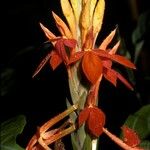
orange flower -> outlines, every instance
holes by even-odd
[[[102,129],[105,123],[105,115],[98,107],[94,106],[90,106],[86,107],[81,111],[79,115],[78,122],[79,127],[85,123],[86,128],[90,135],[95,138],[99,137],[102,133],[103,131]]]
[[[106,51],[99,49],[91,49],[91,50],[79,52],[75,53],[70,59],[70,63],[72,63],[82,58],[81,62],[82,64],[82,69],[85,75],[89,81],[93,84],[95,84],[99,77],[103,74],[105,78],[116,86],[117,79],[120,79],[128,88],[132,89],[132,87],[122,75],[111,68],[112,64],[112,61],[114,61],[120,64],[130,68],[135,69],[135,65],[128,60],[122,56],[113,54],[114,55],[109,54],[108,51]]]
[[[88,35],[87,36],[86,41],[83,46],[82,51],[78,52],[77,52],[73,55],[71,57],[69,61],[69,63],[73,63],[78,60],[82,58],[81,62],[83,71],[88,80],[93,84],[95,84],[98,79],[101,75],[104,75],[105,78],[116,86],[117,79],[119,79],[130,89],[132,89],[132,87],[128,82],[122,75],[111,68],[112,64],[112,61],[116,62],[120,64],[129,68],[135,69],[135,65],[127,59],[125,57],[115,54],[114,49],[109,50],[109,48],[107,51],[97,48],[96,49],[92,48],[93,46],[93,41],[92,30],[90,30]],[[116,50],[116,47],[115,48]]]
[[[50,64],[53,70],[55,70],[63,61],[66,66],[69,62],[69,58],[72,52],[71,52],[75,47],[77,42],[75,41],[77,40],[72,39],[68,39],[65,37],[57,37],[53,34],[45,27],[41,24],[41,26],[46,35],[49,39],[49,41],[53,44],[55,49],[50,52],[41,62],[37,68],[33,75],[33,77],[37,75],[47,62],[50,61]]]
[[[139,145],[140,143],[140,139],[136,132],[132,129],[124,125],[121,129],[122,129],[123,133],[123,138],[125,139],[123,139],[126,144],[132,147],[135,147]]]

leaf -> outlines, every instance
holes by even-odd
[[[150,128],[149,124],[150,120],[150,104],[148,105],[143,106],[139,111],[138,111],[134,114],[129,116],[125,122],[124,125],[126,125],[137,132],[139,135],[141,140],[144,139],[146,139],[149,135],[150,137]]]
[[[93,84],[97,81],[100,76],[102,72],[102,62],[100,58],[96,55],[93,54],[93,52],[86,52],[83,58],[82,63],[82,68],[85,75],[89,81]]]
[[[143,148],[145,149],[143,150],[149,150],[150,148],[150,141],[148,140],[143,140],[145,141],[141,142],[139,146]]]
[[[92,148],[92,140],[89,134],[86,134],[86,138],[85,138],[83,146],[83,150],[91,150]]]
[[[77,118],[77,114],[74,112],[72,112],[69,116],[74,123],[76,119]],[[66,102],[67,108],[71,107],[71,105],[68,99],[66,97]]]
[[[0,140],[1,138],[0,149],[3,150],[24,150],[23,148],[19,146],[16,142],[17,135],[21,134],[23,130],[26,123],[25,117],[22,115],[18,115],[20,116],[17,116],[2,123],[1,125],[1,129]]]

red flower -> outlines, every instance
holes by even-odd
[[[82,69],[85,75],[89,81],[93,84],[95,84],[98,79],[101,75],[105,75],[103,76],[114,85],[116,86],[117,80],[118,79],[119,79],[130,89],[132,89],[132,87],[128,82],[122,75],[111,68],[112,64],[112,61],[116,62],[120,64],[129,68],[135,69],[135,65],[130,61],[124,57],[116,54],[114,54],[119,45],[119,41],[110,51],[109,49],[106,51],[98,48],[96,49],[92,48],[93,46],[93,40],[92,33],[91,35],[92,30],[88,31],[91,32],[87,35],[87,39],[86,42],[83,47],[82,51],[78,52],[71,56],[69,63],[73,63],[81,59]],[[103,45],[100,47],[105,47],[104,44],[106,45],[108,44],[108,40],[106,37],[106,42],[104,39]]]
[[[86,107],[81,111],[79,115],[78,122],[79,127],[85,123],[86,128],[88,131],[90,135],[94,136],[94,138],[95,138],[99,137],[102,133],[103,132],[102,129],[105,123],[105,115],[98,107],[94,106],[89,106],[91,107]]]
[[[120,64],[130,68],[135,69],[135,65],[128,60],[122,56],[113,54],[112,55],[110,54],[106,51],[99,49],[93,49],[86,51],[78,52],[72,56],[71,55],[70,62],[71,63],[72,63],[82,58],[81,62],[82,64],[82,69],[85,75],[89,81],[93,84],[95,84],[99,77],[103,74],[105,78],[116,86],[117,79],[120,79],[128,88],[132,89],[132,87],[122,75],[111,68],[112,64],[112,61],[114,61]]]
[[[132,129],[126,126],[124,126],[122,127],[123,135],[123,139],[126,144],[132,147],[135,147],[139,145],[140,143],[140,139],[136,132]]]
[[[55,70],[63,61],[66,66],[69,62],[69,58],[72,52],[70,51],[73,50],[75,48],[76,44],[76,40],[72,39],[68,39],[64,37],[57,37],[52,33],[45,27],[41,24],[41,26],[46,35],[49,39],[49,41],[53,43],[55,49],[50,52],[42,61],[37,68],[33,75],[33,77],[38,74],[45,64],[49,61],[50,61],[50,64],[53,70]],[[66,46],[67,47],[69,48],[67,52]]]

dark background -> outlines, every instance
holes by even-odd
[[[46,40],[46,38],[39,26],[39,22],[41,22],[57,35],[59,34],[55,26],[54,20],[51,15],[52,10],[60,16],[62,15],[59,0],[44,0],[40,1],[34,0],[25,0],[19,1],[15,0],[11,1],[5,1],[2,20],[2,37],[4,41],[1,46],[1,97],[0,104],[1,108],[0,112],[1,122],[16,115],[21,114],[25,115],[27,119],[27,125],[23,134],[21,137],[22,141],[20,141],[23,146],[25,146],[29,138],[36,131],[36,126],[41,124],[53,116],[61,112],[66,108],[65,104],[65,98],[69,95],[68,90],[66,73],[63,64],[54,72],[51,69],[48,64],[44,68],[36,78],[32,79],[32,75],[36,67],[44,56],[48,53],[51,48],[51,44],[43,44]],[[119,27],[120,33],[123,38],[130,53],[133,60],[134,54],[134,45],[132,44],[131,35],[137,24],[137,21],[140,14],[149,8],[148,1],[146,0],[123,0],[106,0],[106,6],[103,26],[101,34],[98,39],[100,42],[117,24]],[[141,107],[141,103],[137,97],[135,92],[131,92],[120,83],[120,88],[115,88],[104,80],[102,84],[102,89],[106,93],[100,95],[101,99],[101,106],[107,116],[107,120],[106,124],[108,128],[110,128],[112,132],[119,134],[120,127],[123,123],[123,122],[129,114],[134,112]],[[109,149],[115,149],[119,148],[114,146],[106,137],[102,137],[102,147],[104,150]]]

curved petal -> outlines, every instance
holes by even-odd
[[[60,39],[62,40],[57,41],[55,45],[55,47],[59,55],[62,59],[64,62],[68,64],[68,60],[69,62],[68,58],[64,44],[64,39]]]
[[[53,12],[52,13],[52,14],[55,20],[57,26],[59,30],[62,35],[62,36],[66,36],[68,38],[72,38],[72,34],[69,29],[67,25],[66,25],[62,19]]]
[[[92,84],[96,83],[96,82],[102,73],[102,62],[100,58],[96,55],[89,51],[90,52],[86,52],[83,57],[82,64],[82,68],[84,73],[87,78]]]
[[[75,18],[75,14],[74,16],[73,10],[70,4],[69,0],[61,0],[60,3],[61,1],[61,5],[64,16],[65,16],[68,23],[70,29],[74,38],[76,38],[77,30],[76,32],[77,29],[77,25],[76,27],[77,24]]]
[[[87,123],[86,124],[89,131],[92,136],[96,137],[96,138],[100,136],[103,132],[102,128],[104,127],[105,121],[105,115],[99,108],[95,107],[91,107],[89,108],[90,112]]]
[[[64,39],[64,45],[70,48],[75,48],[76,47],[77,41],[74,39]]]
[[[50,64],[53,70],[55,70],[62,62],[62,60],[60,56],[54,51],[53,52],[52,56],[50,60]]]
[[[117,78],[118,79],[131,90],[133,90],[133,88],[129,82],[119,73],[112,69],[106,66],[104,66],[103,73],[105,78],[115,86],[116,86],[117,82]]]
[[[41,23],[40,24],[40,25],[45,34],[49,40],[51,40],[57,37],[49,30]]]
[[[123,139],[126,144],[132,147],[135,147],[139,145],[140,143],[140,139],[137,134],[134,130],[129,128],[130,127],[124,126],[121,128],[123,132],[123,138],[125,139]]]
[[[116,51],[117,51],[120,44],[120,42],[119,40],[109,52],[110,55],[111,53],[111,55],[116,53]]]
[[[106,79],[107,80],[110,82],[116,87],[117,81],[117,73],[110,69],[104,68],[103,71],[104,76]]]
[[[103,50],[98,49],[94,49],[93,52],[97,54],[98,56],[111,59],[111,60],[116,61],[116,62],[129,68],[136,69],[135,65],[129,60],[126,58],[122,56],[118,55],[112,55],[107,52]]]
[[[108,46],[111,42],[114,36],[115,36],[116,30],[115,28],[112,32],[111,30],[111,32],[103,41],[99,47],[99,49],[106,50]]]
[[[133,90],[133,88],[129,82],[119,73],[117,73],[117,78],[123,83],[131,90]]]
[[[93,17],[93,26],[94,34],[95,38],[96,38],[101,29],[104,15],[105,5],[105,0],[99,0],[97,3]]]

